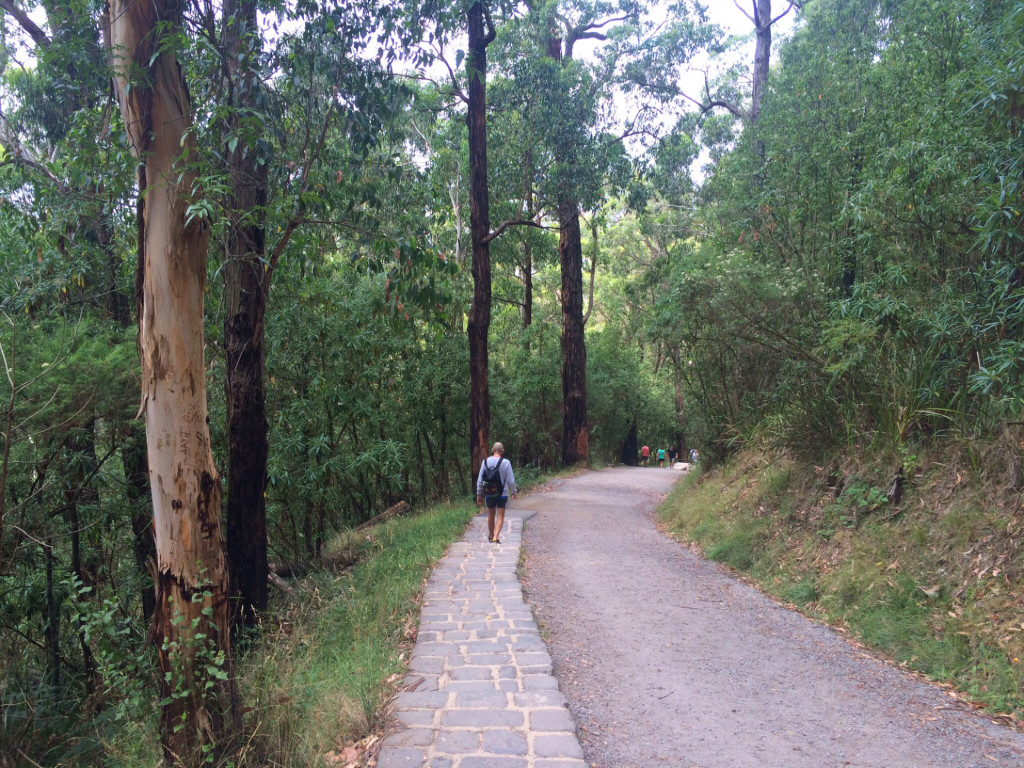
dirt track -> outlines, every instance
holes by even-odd
[[[1024,766],[1024,736],[973,714],[939,689],[872,658],[833,631],[800,617],[657,531],[652,512],[679,476],[674,470],[614,468],[555,482],[513,505],[539,512],[525,524],[523,583],[553,658],[555,671],[579,728],[588,764],[602,768],[685,766],[689,768],[899,768]]]

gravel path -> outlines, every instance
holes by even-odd
[[[835,633],[778,604],[656,530],[652,512],[680,475],[671,469],[613,468],[555,482],[521,502],[539,513],[527,522],[524,537],[523,583],[554,662],[554,671],[577,724],[587,763],[598,768],[681,766],[688,768],[923,768],[1024,767],[1024,735],[977,716],[938,689],[873,658]]]

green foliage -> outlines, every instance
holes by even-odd
[[[651,266],[648,280],[660,286],[658,321],[648,333],[663,344],[679,323],[687,329],[685,390],[701,415],[700,438],[719,456],[758,435],[783,448],[815,456],[839,443],[913,452],[915,444],[953,434],[991,434],[1022,413],[1019,339],[1021,334],[1019,102],[1014,83],[1022,4],[922,3],[823,2],[807,6],[806,21],[782,47],[757,124],[746,129],[732,150],[714,157],[713,173],[699,193],[698,225],[706,234],[692,258]],[[665,254],[684,249],[685,235],[669,236]],[[657,180],[666,197],[679,195],[670,181]],[[648,224],[669,233],[658,219],[644,214]],[[701,123],[705,143],[713,142],[708,123]]]
[[[257,765],[319,766],[326,752],[347,740],[360,738],[377,725],[390,690],[392,676],[401,673],[408,628],[415,619],[416,596],[429,569],[442,556],[449,543],[460,536],[473,511],[469,505],[430,508],[375,530],[359,564],[346,574],[320,573],[298,586],[300,595],[282,611],[276,631],[264,632],[264,639],[252,648],[238,669],[242,695],[252,709],[247,718],[252,732],[248,750]]]
[[[868,514],[888,504],[885,493],[861,479],[850,482],[837,500],[831,500],[831,490],[820,486],[821,477],[797,465],[767,466],[762,455],[746,452],[729,464],[681,483],[658,512],[673,533],[698,544],[707,556],[742,571],[768,591],[810,615],[847,628],[870,647],[937,680],[948,682],[993,710],[1020,713],[1024,708],[1021,696],[1020,639],[1006,628],[1019,624],[1017,589],[999,577],[991,580],[984,565],[998,560],[1012,569],[1019,567],[1020,556],[1011,541],[1017,526],[1006,529],[1006,505],[1016,505],[1013,495],[999,496],[994,510],[992,496],[976,478],[951,504],[948,491],[948,470],[935,461],[899,517]],[[787,476],[786,488],[780,488],[779,477]]]

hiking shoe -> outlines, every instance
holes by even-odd
[[[496,538],[491,538],[493,539],[489,539],[490,543],[499,544],[500,544],[500,539]]]

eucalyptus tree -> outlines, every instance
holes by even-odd
[[[213,123],[207,128],[226,167],[226,189],[222,202],[226,225],[223,241],[225,383],[228,445],[227,550],[239,617],[250,625],[267,605],[267,561],[266,498],[268,428],[265,410],[265,320],[272,277],[295,231],[311,225],[311,210],[327,208],[313,189],[322,188],[331,173],[320,166],[329,160],[334,166],[351,162],[351,157],[324,156],[331,145],[359,155],[374,143],[386,113],[393,109],[394,88],[371,58],[361,55],[379,19],[374,5],[356,0],[319,6],[302,4],[288,17],[302,26],[299,32],[282,36],[274,50],[264,52],[257,20],[257,4],[249,0],[231,0],[223,5],[219,37],[209,41],[217,52],[215,89],[204,96],[215,105]],[[291,113],[305,113],[300,143],[284,131],[296,129]],[[203,28],[217,28],[212,18]],[[276,237],[267,228],[276,223]],[[318,225],[331,219],[327,213]]]
[[[752,71],[751,104],[747,116],[751,124],[755,124],[760,114],[762,100],[768,78],[772,39],[772,26],[795,8],[803,8],[803,2],[788,1],[784,10],[778,15],[773,17],[772,0],[751,0],[751,13],[743,12],[755,27],[756,43]],[[738,2],[736,6],[743,10]]]
[[[516,3],[507,1],[472,0],[440,6],[433,2],[426,4],[414,0],[403,7],[390,23],[407,49],[411,47],[419,51],[415,59],[421,64],[441,61],[449,70],[454,91],[466,106],[469,152],[469,191],[471,262],[474,289],[467,327],[470,355],[470,406],[469,429],[472,481],[479,465],[489,452],[491,414],[490,409],[488,338],[491,319],[492,303],[490,243],[512,224],[536,225],[531,221],[506,222],[492,232],[490,218],[490,198],[487,167],[487,92],[488,48],[496,37],[495,15],[500,19],[511,13]],[[465,89],[444,55],[444,48],[464,29],[467,35],[467,52],[457,54],[456,67],[464,58],[465,70]],[[427,38],[434,43],[434,50],[421,43]]]
[[[139,345],[142,359],[142,409],[146,417],[148,454],[153,500],[157,598],[153,629],[159,640],[161,739],[165,758],[172,763],[194,764],[208,749],[224,746],[241,725],[230,654],[230,586],[221,529],[221,482],[213,461],[207,413],[204,312],[209,226],[202,213],[204,196],[193,164],[196,152],[190,96],[175,52],[181,40],[181,5],[156,3],[145,4],[110,2],[107,29],[114,87],[131,150],[139,160],[139,232],[141,300]]]
[[[490,11],[483,0],[477,0],[469,5],[467,12],[468,50],[466,58],[467,93],[467,121],[469,142],[470,226],[474,291],[467,326],[470,351],[470,417],[471,471],[474,477],[480,464],[489,452],[491,413],[490,409],[488,335],[490,326],[492,294],[489,237],[491,233],[489,190],[487,172],[487,108],[486,104],[487,48],[493,41],[496,33]]]
[[[581,212],[599,210],[602,197],[610,189],[625,189],[634,173],[623,147],[630,137],[655,136],[663,132],[658,110],[678,95],[675,79],[708,37],[699,9],[682,3],[672,6],[673,24],[659,24],[649,19],[645,3],[624,0],[620,2],[532,2],[521,38],[536,51],[535,57],[512,57],[507,70],[523,94],[537,94],[537,104],[531,104],[537,127],[531,178],[544,208],[558,222],[561,277],[563,425],[562,462],[567,465],[588,460],[589,427],[587,418],[585,325]],[[580,57],[581,45],[593,46],[596,52]]]

